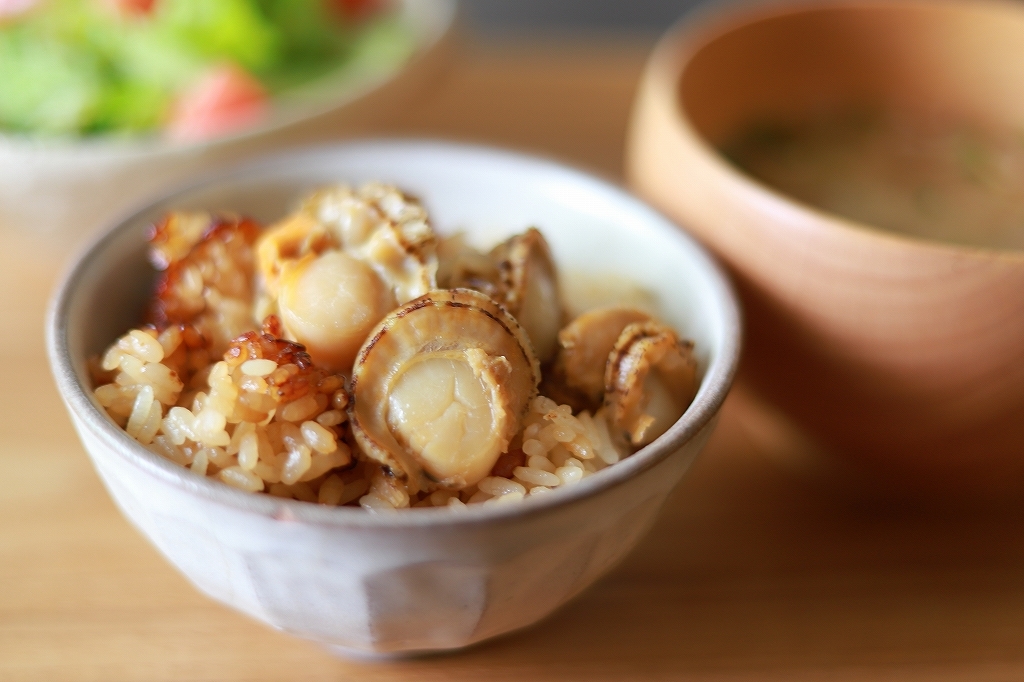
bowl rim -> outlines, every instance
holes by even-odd
[[[1024,261],[1024,247],[1004,247],[957,243],[936,238],[901,233],[834,213],[796,199],[734,166],[697,129],[683,104],[680,90],[683,74],[698,53],[716,40],[745,27],[783,17],[839,10],[885,10],[914,9],[923,11],[954,8],[970,11],[991,12],[995,11],[1012,12],[1024,18],[1024,7],[1013,0],[766,0],[727,0],[719,5],[698,7],[685,14],[670,27],[658,41],[645,66],[642,90],[651,90],[657,96],[657,106],[667,108],[672,124],[672,130],[720,176],[726,178],[736,193],[770,204],[777,213],[793,215],[800,223],[824,234],[829,231],[854,239],[945,257],[970,257],[983,260],[1017,263]]]
[[[346,71],[346,62],[312,80],[287,89],[271,98],[266,115],[256,123],[207,138],[192,140],[174,140],[162,135],[160,129],[138,134],[112,133],[90,137],[70,135],[49,137],[30,134],[21,135],[0,131],[0,153],[26,153],[56,155],[85,155],[94,154],[128,158],[147,156],[161,157],[200,152],[216,149],[278,132],[352,104],[382,89],[406,71],[425,59],[452,35],[458,14],[459,0],[395,0],[397,7],[395,12],[412,31],[412,49],[406,58],[385,69],[370,69],[357,73],[354,79]]]
[[[155,198],[112,223],[74,258],[52,294],[46,317],[46,347],[52,373],[67,409],[95,436],[123,462],[189,494],[242,511],[269,517],[320,525],[365,528],[401,528],[435,526],[465,526],[534,516],[555,508],[573,504],[607,490],[654,467],[682,447],[713,421],[726,397],[736,371],[741,346],[742,328],[739,305],[729,278],[706,250],[674,223],[625,190],[602,179],[553,160],[487,146],[429,140],[392,138],[367,140],[291,150],[219,172]],[[201,477],[145,448],[108,418],[77,378],[68,344],[67,323],[77,286],[113,240],[136,225],[141,216],[157,207],[218,183],[231,183],[273,176],[273,169],[301,159],[383,151],[395,154],[446,153],[489,163],[557,174],[588,193],[603,194],[669,238],[679,240],[690,253],[721,320],[721,338],[703,377],[697,396],[677,422],[652,443],[600,473],[557,493],[506,505],[471,505],[454,513],[446,508],[415,508],[379,514],[348,507],[334,507],[246,492],[205,477]]]

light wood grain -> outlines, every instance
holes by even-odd
[[[118,514],[89,465],[49,379],[42,347],[43,308],[65,246],[0,232],[0,317],[7,360],[4,378],[20,395],[5,400],[0,419],[0,463],[9,478],[0,495],[0,680],[331,680],[618,680],[631,679],[756,680],[1007,680],[1024,678],[1024,517],[1008,510],[926,510],[869,500],[814,473],[778,426],[741,391],[729,398],[713,442],[674,494],[649,538],[605,580],[539,626],[458,654],[384,664],[335,660],[317,647],[269,630],[198,595]],[[619,167],[626,115],[643,59],[642,49],[627,46],[477,47],[415,107],[388,123],[390,131],[452,135],[538,149],[615,175]]]

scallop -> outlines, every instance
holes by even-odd
[[[420,203],[391,186],[372,183],[354,190],[344,185],[318,191],[306,199],[299,211],[267,232],[258,246],[259,267],[263,282],[264,295],[257,316],[278,315],[287,337],[306,346],[314,359],[336,371],[349,371],[357,351],[370,331],[391,309],[436,288],[435,237]]]
[[[547,243],[540,231],[532,227],[525,232],[512,237],[497,246],[488,254],[479,253],[459,235],[446,238],[439,245],[440,262],[438,280],[440,286],[448,288],[462,287],[476,290],[491,296],[508,310],[526,330],[539,360],[544,364],[553,358],[557,347],[557,333],[563,322],[564,314],[559,289],[556,269]]]
[[[275,299],[279,292],[282,271],[301,259],[319,255],[329,250],[341,248],[340,241],[327,226],[320,224],[312,214],[302,211],[298,211],[268,229],[259,240],[257,247],[258,268],[261,275],[264,293]]]
[[[484,294],[469,289],[435,290],[391,312],[377,327],[360,350],[353,369],[349,412],[353,435],[362,451],[405,480],[411,491],[440,489],[457,490],[473,485],[488,475],[500,455],[506,452],[538,387],[540,368],[524,329],[499,304]]]
[[[692,401],[697,389],[696,368],[692,342],[680,339],[674,330],[655,320],[628,324],[620,334],[609,357],[605,372],[605,415],[614,434],[627,441],[634,448],[648,444],[661,435],[681,416]]]
[[[392,292],[368,265],[342,251],[328,251],[317,257],[307,257],[282,273],[278,302],[281,320],[288,333],[305,346],[310,354],[320,363],[338,371],[347,371],[352,365],[358,350],[376,324],[397,305]]]
[[[539,360],[544,363],[552,359],[557,349],[557,335],[563,323],[564,314],[559,291],[557,273],[548,244],[539,230],[531,228],[520,235],[516,235],[494,248],[491,253],[491,258],[497,265],[500,277],[500,295],[498,299],[519,322],[528,334]]]
[[[315,217],[317,223],[328,228],[346,252],[370,265],[391,289],[398,304],[403,304],[436,288],[436,239],[425,209],[419,201],[395,187],[378,183],[368,183],[355,190],[345,185],[316,192],[303,203],[303,211]]]
[[[553,393],[561,400],[582,409],[593,409],[601,404],[605,390],[605,379],[606,365],[622,331],[630,324],[651,321],[651,316],[642,311],[631,308],[609,307],[587,312],[579,316],[559,332],[557,337],[558,349],[552,372]]]
[[[500,275],[497,265],[492,261],[489,255],[478,250],[468,243],[464,234],[457,233],[439,239],[437,247],[438,265],[437,277],[438,287],[446,289],[465,288],[477,290],[493,298],[500,298],[501,294],[499,289]]]

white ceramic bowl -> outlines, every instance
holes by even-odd
[[[204,593],[277,628],[348,653],[385,654],[458,648],[534,623],[580,592],[622,558],[648,529],[667,496],[709,437],[736,366],[740,331],[735,297],[720,270],[698,245],[660,215],[615,186],[551,162],[490,149],[429,142],[381,140],[285,154],[172,195],[114,226],[79,259],[55,295],[48,320],[48,349],[58,387],[94,465],[124,514]],[[232,208],[266,221],[279,217],[308,188],[337,181],[360,182],[373,179],[393,182],[423,199],[441,233],[463,227],[476,238],[491,243],[533,224],[543,229],[560,267],[612,273],[632,279],[656,294],[666,320],[695,340],[703,382],[691,407],[666,434],[639,452],[573,487],[511,505],[405,510],[376,516],[357,508],[330,508],[240,491],[196,475],[146,450],[111,422],[91,398],[85,361],[132,325],[149,290],[152,274],[145,257],[145,228],[171,207]]]
[[[399,17],[414,39],[413,55],[402,64],[381,66],[372,60],[348,65],[313,82],[275,97],[268,115],[260,124],[202,142],[178,142],[155,135],[137,138],[110,136],[72,140],[51,140],[0,135],[0,228],[57,235],[71,242],[139,204],[154,193],[217,169],[298,143],[344,135],[364,128],[368,121],[387,116],[388,110],[403,106],[407,98],[429,81],[445,61],[457,7],[457,0],[399,0]]]

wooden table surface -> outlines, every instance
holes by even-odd
[[[740,389],[729,398],[713,441],[671,498],[654,530],[622,565],[567,607],[532,629],[455,654],[385,664],[336,660],[314,645],[272,631],[197,594],[120,516],[92,470],[51,383],[42,345],[43,307],[67,249],[62,244],[0,231],[0,315],[8,392],[0,412],[0,465],[8,478],[0,493],[0,680],[499,680],[526,679],[592,680],[655,679],[745,680],[804,679],[1024,680],[1024,518],[1019,510],[967,510],[878,502],[813,475],[789,445],[784,430]],[[647,45],[467,45],[451,71],[378,130],[479,140],[546,153],[618,178],[627,112]]]

